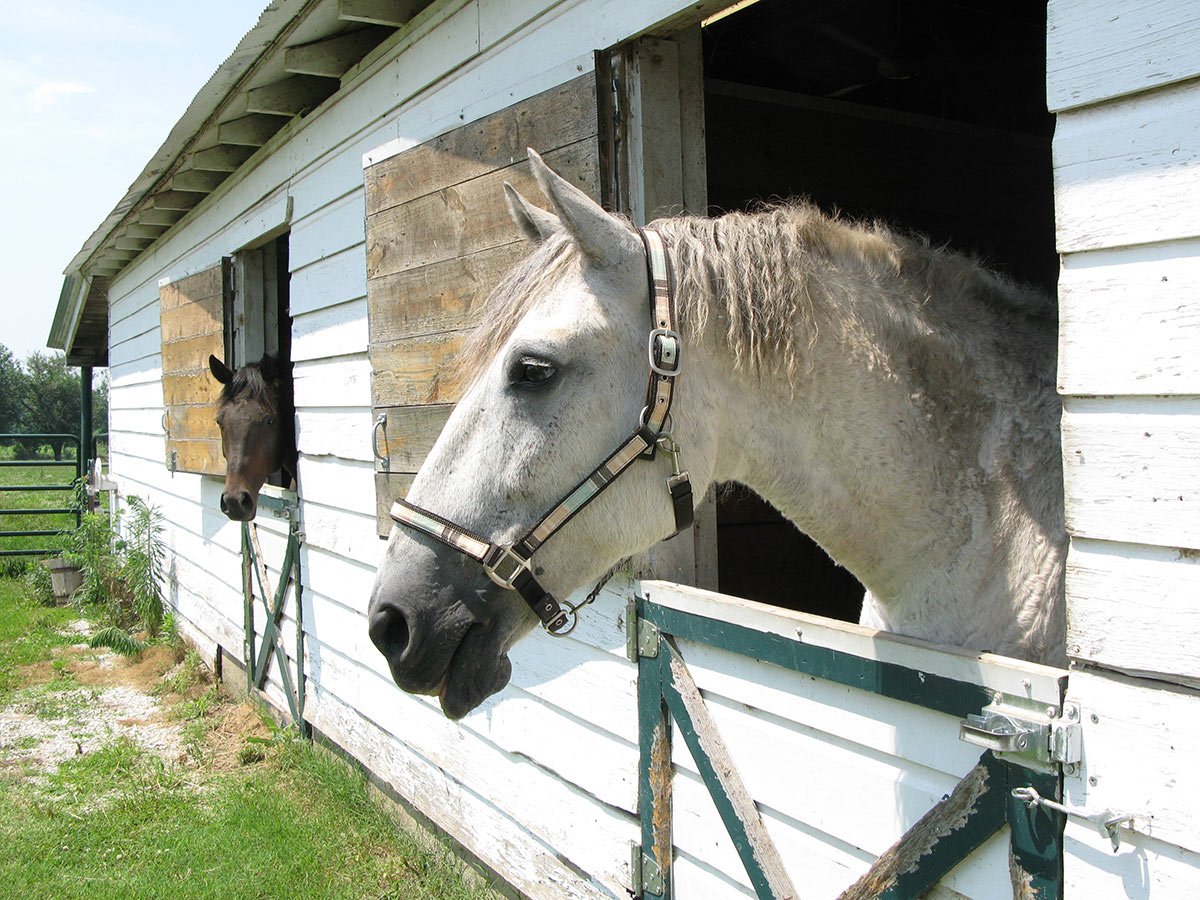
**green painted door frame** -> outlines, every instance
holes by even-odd
[[[813,676],[963,718],[984,708],[991,700],[991,692],[981,686],[882,662],[658,605],[643,597],[630,599],[626,618],[630,656],[638,661],[640,846],[632,850],[634,896],[654,900],[672,898],[671,721],[678,727],[759,897],[777,899],[796,896],[752,801],[745,792],[676,646],[675,637],[698,642]],[[1007,823],[1011,829],[1011,856],[1028,896],[1056,900],[1062,897],[1062,821],[1042,808],[1031,809],[1011,794],[1014,788],[1032,786],[1043,796],[1061,799],[1061,776],[1045,774],[994,756],[989,750],[949,796],[927,813],[843,898],[911,898],[921,896]],[[896,850],[900,861],[889,872],[887,857]],[[911,861],[903,858],[915,842],[920,844]]]
[[[259,544],[255,522],[242,523],[242,560],[244,615],[244,651],[248,691],[260,691],[264,688],[271,659],[275,658],[277,673],[282,684],[292,719],[302,733],[307,735],[308,727],[304,717],[306,682],[304,663],[304,630],[300,548],[303,538],[299,517],[298,499],[289,493],[283,500],[263,493],[259,498],[259,508],[289,521],[288,537],[278,585],[272,587]],[[290,592],[294,598],[294,619],[296,626],[296,639],[294,655],[295,674],[294,680],[286,651],[282,644],[280,626]],[[256,584],[262,610],[265,615],[262,640],[256,648],[255,609]]]

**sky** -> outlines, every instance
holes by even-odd
[[[0,296],[0,340],[20,361],[36,350],[44,352],[66,265],[124,195],[196,94],[257,20],[268,0],[38,0],[32,3],[3,0],[3,26],[0,30],[0,274],[5,284]]]

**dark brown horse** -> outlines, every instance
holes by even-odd
[[[282,471],[284,485],[289,484],[295,477],[296,453],[291,379],[273,356],[266,354],[259,363],[252,363],[233,370],[214,356],[209,356],[211,375],[224,386],[217,407],[216,420],[221,430],[223,454],[227,463],[226,480],[220,503],[221,510],[233,521],[250,521],[255,517],[259,491],[273,472]]]

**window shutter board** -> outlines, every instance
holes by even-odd
[[[160,287],[160,322],[162,338],[162,378],[166,416],[166,465],[175,471],[224,476],[225,466],[215,414],[221,387],[209,372],[208,358],[210,354],[225,360],[225,331],[228,266],[217,265]]]
[[[387,424],[376,429],[376,449],[388,460],[376,459],[377,526],[381,537],[391,532],[388,511],[394,498],[404,496],[464,387],[453,365],[483,302],[504,273],[531,249],[509,217],[502,186],[507,181],[534,203],[549,206],[533,178],[525,150],[532,145],[555,170],[595,198],[601,196],[595,77],[589,73],[375,164],[365,169],[368,308],[374,421],[384,414]]]

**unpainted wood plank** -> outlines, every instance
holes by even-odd
[[[207,299],[178,306],[162,312],[160,331],[162,343],[167,344],[200,336],[216,333],[223,333],[223,305],[221,295],[216,295]]]
[[[510,219],[503,193],[503,183],[507,181],[529,199],[546,206],[527,160],[424,196],[367,218],[367,274],[372,278],[467,255],[521,239],[521,231]],[[544,159],[551,168],[593,197],[598,196],[597,140],[591,137],[549,153]]]
[[[430,0],[337,0],[337,15],[339,19],[387,26],[397,28],[406,23],[418,12],[430,4]]]
[[[221,386],[206,368],[203,372],[183,373],[169,373],[162,379],[162,397],[164,406],[179,406],[215,403],[219,396]]]
[[[225,172],[233,172],[254,154],[255,150],[251,147],[223,144],[219,144],[215,146],[196,151],[188,159],[187,165],[194,170]]]
[[[1066,583],[1068,610],[1068,654],[1075,660],[1136,675],[1143,675],[1200,689],[1200,602],[1200,554],[1181,549],[1114,543],[1075,538],[1067,558]],[[1172,640],[1161,639],[1168,630]]]
[[[527,148],[532,147],[542,154],[596,135],[595,77],[589,73],[449,132],[370,167],[364,171],[368,216],[436,191],[453,186],[525,159]]]
[[[1060,314],[1059,392],[1066,395],[1200,395],[1200,306],[1192,301],[1200,294],[1200,239],[1184,242],[1066,255],[1059,282]]]
[[[216,332],[170,342],[162,346],[162,365],[164,377],[177,373],[192,373],[208,370],[208,359],[210,354],[223,358],[223,333]]]
[[[246,112],[251,113],[260,113],[290,117],[317,106],[338,90],[338,83],[332,79],[306,75],[294,75],[247,91]]]
[[[440,334],[410,338],[387,344],[372,345],[369,353],[372,365],[372,406],[383,407],[456,402],[466,385],[455,364],[468,332],[458,331]]]
[[[1066,399],[1062,423],[1066,522],[1070,532],[1076,536],[1130,543],[1140,543],[1200,550],[1200,469],[1194,463],[1200,456],[1200,399],[1188,398]]]
[[[217,265],[167,283],[161,286],[159,291],[160,309],[165,311],[190,302],[200,301],[213,297],[220,297],[222,292],[221,267]]]
[[[1072,806],[1134,815],[1132,830],[1194,853],[1200,852],[1200,829],[1196,828],[1195,810],[1200,791],[1200,769],[1195,762],[1195,749],[1200,743],[1200,692],[1095,670],[1072,671],[1068,686],[1067,700],[1080,703],[1084,754],[1080,773],[1064,780],[1065,802]]]
[[[444,426],[453,408],[451,404],[437,404],[405,407],[375,408],[372,412],[372,419],[376,422],[381,414],[386,416],[385,426],[377,431],[379,450],[386,455],[390,463],[388,471],[392,473],[417,473]]]
[[[368,318],[372,343],[385,343],[408,337],[466,328],[475,325],[481,304],[506,272],[529,253],[530,245],[523,239],[465,256],[368,280]]]
[[[195,440],[188,440],[169,438],[167,442],[167,466],[171,465],[173,451],[175,452],[175,471],[199,474],[225,475],[225,464],[219,441],[199,439]]]
[[[222,144],[242,146],[256,148],[263,145],[286,124],[287,119],[277,116],[261,114],[251,114],[236,119],[220,123],[218,127],[218,141]]]
[[[284,70],[294,74],[320,76],[331,79],[339,78],[358,62],[372,49],[393,33],[388,27],[367,26],[362,28],[302,45],[287,47],[284,52]]]
[[[222,172],[197,169],[187,169],[178,172],[169,179],[168,187],[177,191],[208,193],[212,191],[228,177],[228,173]]]
[[[1047,104],[1052,113],[1192,78],[1200,73],[1200,7],[1188,2],[1152,2],[1130,3],[1123,0],[1052,0],[1047,7]]]
[[[378,536],[385,539],[390,533],[393,522],[389,514],[390,508],[395,500],[406,497],[416,475],[405,473],[387,473],[375,472],[376,496],[376,523]]]
[[[220,440],[220,430],[216,423],[216,403],[209,404],[175,405],[167,407],[168,433],[182,440],[195,439]]]

